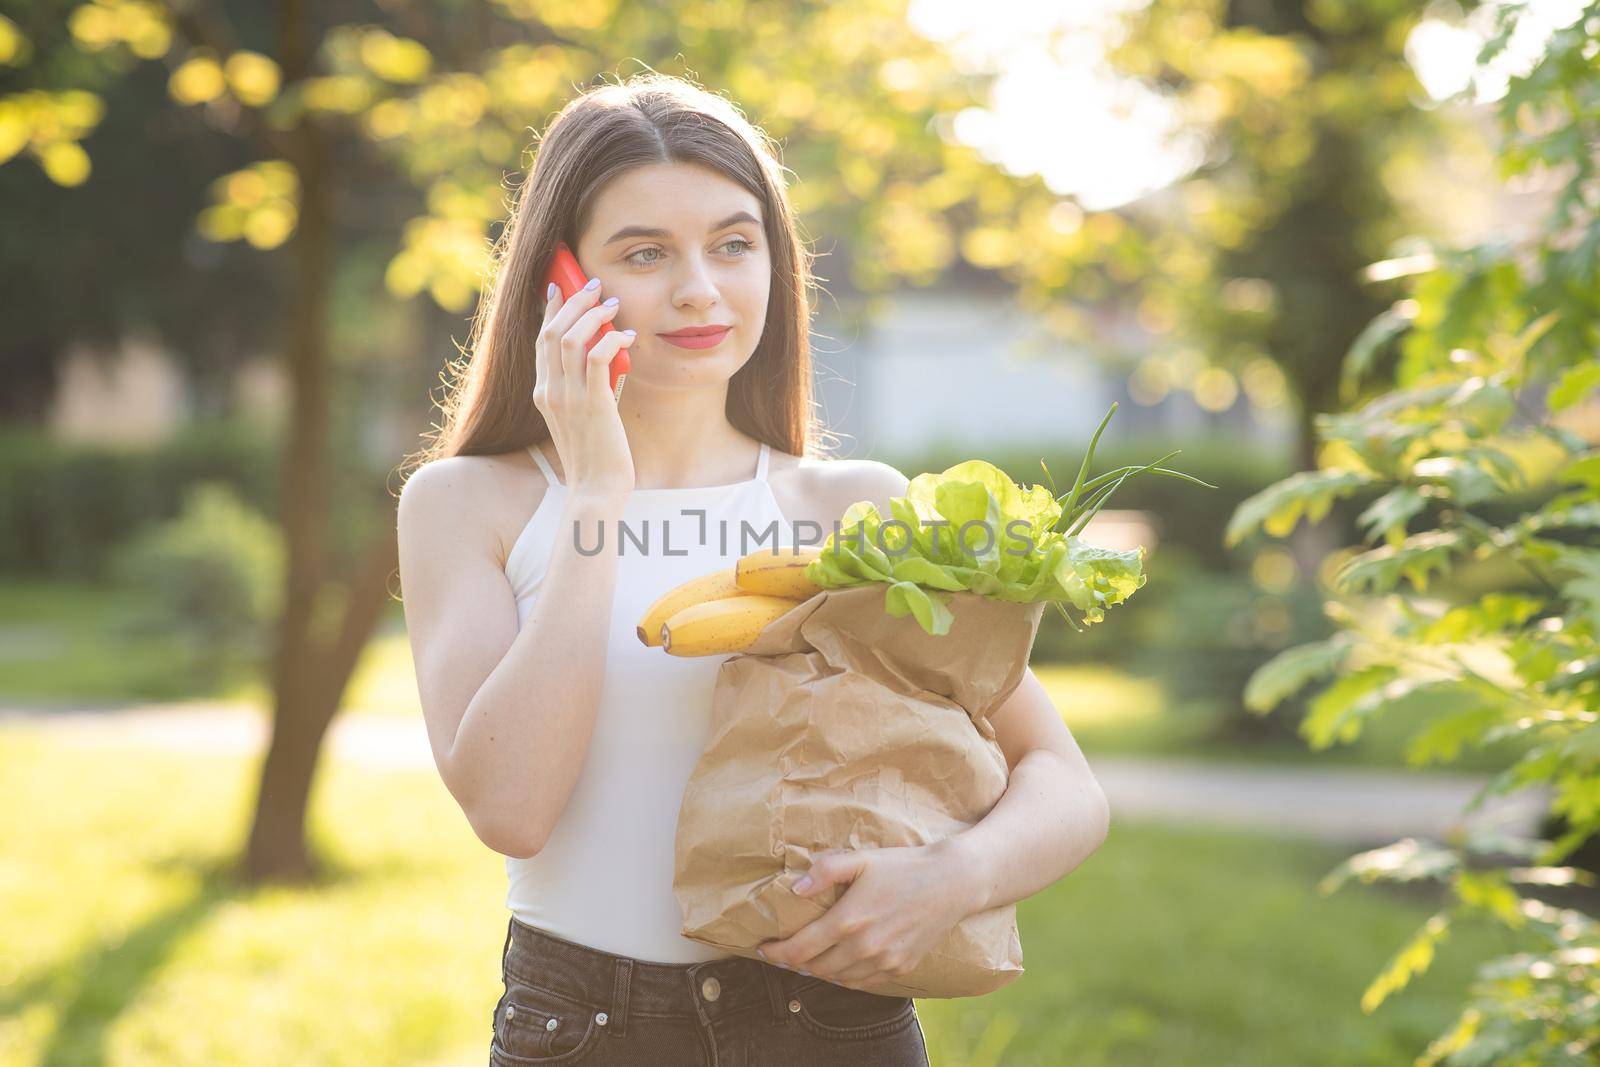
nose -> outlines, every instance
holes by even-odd
[[[715,305],[719,299],[719,290],[703,257],[693,255],[682,257],[682,276],[677,280],[674,299],[675,305],[701,308]]]

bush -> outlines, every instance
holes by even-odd
[[[93,581],[107,578],[115,546],[152,525],[179,513],[186,490],[202,480],[228,484],[241,499],[270,516],[277,513],[275,442],[265,433],[239,421],[189,424],[161,445],[131,447],[68,444],[56,441],[39,428],[13,428],[0,436],[0,517],[0,574]]]
[[[1551,790],[1542,838],[1482,829],[1434,842],[1410,838],[1351,858],[1323,881],[1325,891],[1353,882],[1441,883],[1447,899],[1368,986],[1361,1005],[1369,1013],[1426,969],[1452,925],[1486,918],[1517,932],[1524,952],[1484,962],[1456,1023],[1417,1059],[1418,1065],[1593,1063],[1600,1040],[1600,925],[1591,911],[1554,906],[1547,891],[1595,884],[1583,846],[1600,838],[1600,448],[1581,409],[1600,390],[1600,290],[1594,285],[1594,235],[1600,234],[1600,210],[1591,196],[1559,196],[1528,239],[1428,250],[1427,265],[1407,278],[1408,293],[1363,332],[1342,367],[1341,395],[1359,400],[1383,348],[1398,348],[1394,380],[1351,410],[1317,417],[1323,466],[1275,485],[1240,505],[1229,540],[1259,529],[1278,536],[1356,490],[1380,494],[1361,515],[1362,543],[1348,543],[1327,592],[1329,612],[1341,625],[1332,637],[1290,648],[1264,666],[1246,689],[1247,705],[1266,713],[1288,695],[1312,688],[1305,733],[1315,747],[1357,740],[1371,724],[1422,723],[1407,739],[1406,758],[1415,765],[1458,762],[1466,751],[1515,741],[1517,752],[1469,804],[1536,786]],[[1592,4],[1588,16],[1554,33],[1534,69],[1509,81],[1500,115],[1506,139],[1498,154],[1501,175],[1589,173],[1600,128],[1589,92],[1600,29]],[[1478,57],[1488,63],[1503,49],[1531,7],[1517,3],[1501,10],[1498,36]]]
[[[271,520],[279,515],[281,443],[266,427],[232,419],[188,423],[160,444],[135,447],[62,443],[38,427],[16,427],[0,434],[0,575],[94,582],[109,577],[112,557],[118,544],[179,513],[187,489],[203,481],[227,484],[241,500]],[[366,457],[359,424],[338,427],[328,452],[330,565],[340,566],[369,541],[375,523],[392,521],[392,516],[373,502],[389,499],[394,464],[376,465]]]
[[[225,484],[208,482],[187,489],[179,517],[145,530],[113,554],[112,570],[117,583],[137,593],[144,608],[134,625],[137,629],[176,633],[187,641],[196,667],[215,675],[236,659],[262,656],[281,601],[284,567],[281,541],[276,527]]]

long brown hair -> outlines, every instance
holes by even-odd
[[[638,166],[682,162],[708,167],[744,187],[760,200],[773,272],[765,326],[756,351],[730,380],[726,409],[730,423],[741,432],[796,456],[823,454],[832,437],[815,417],[809,337],[813,254],[801,240],[773,142],[724,99],[676,77],[652,71],[585,91],[555,115],[540,138],[531,171],[516,193],[510,219],[494,246],[491,265],[463,359],[452,362],[441,407],[445,419],[418,463],[450,456],[504,453],[551,438],[545,420],[530,399],[535,383],[535,342],[546,304],[545,272],[560,240],[575,249],[599,194],[611,180]]]

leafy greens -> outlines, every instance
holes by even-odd
[[[878,582],[889,584],[884,605],[893,618],[912,614],[925,631],[936,636],[947,633],[953,621],[948,594],[963,591],[1018,603],[1050,602],[1071,626],[1082,629],[1065,610],[1070,603],[1088,625],[1103,620],[1105,609],[1121,603],[1145,583],[1143,546],[1121,552],[1089,545],[1076,536],[1124,480],[1148,470],[1216,488],[1208,483],[1152,464],[1118,469],[1085,483],[1096,442],[1118,406],[1113,404],[1094,435],[1072,491],[1056,497],[1045,486],[1020,486],[998,467],[981,460],[966,460],[938,473],[924,473],[911,480],[905,495],[889,500],[891,515],[884,518],[870,500],[852,504],[805,574],[822,588],[840,588]]]

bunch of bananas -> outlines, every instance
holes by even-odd
[[[821,547],[756,552],[740,558],[733,567],[695,578],[663,594],[648,609],[635,628],[641,643],[680,656],[705,656],[746,651],[765,626],[823,589],[805,576],[806,566],[821,555]]]

